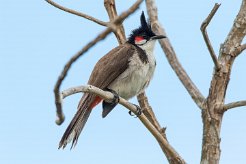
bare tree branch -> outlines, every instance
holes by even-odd
[[[78,52],[71,58],[70,59],[65,65],[60,75],[59,76],[54,88],[55,100],[56,106],[56,110],[57,116],[56,123],[57,125],[61,125],[63,122],[65,118],[65,117],[62,111],[62,105],[60,95],[60,87],[68,72],[68,71],[74,62],[86,52],[92,47],[100,41],[104,39],[111,31],[111,30],[112,29],[108,28],[105,30],[94,39],[90,42]]]
[[[60,93],[60,87],[67,74],[67,73],[71,66],[75,61],[92,47],[100,41],[104,39],[112,30],[111,26],[110,28],[109,26],[108,28],[98,35],[95,39],[90,42],[77,53],[66,63],[63,70],[59,76],[54,88],[55,100],[57,117],[56,122],[57,125],[61,125],[63,122],[65,118],[64,114],[63,114],[61,102]],[[129,15],[135,12],[138,8],[142,1],[143,0],[138,0],[127,10],[113,20],[113,22],[117,27],[117,25],[122,23],[122,21],[126,19]]]
[[[144,114],[142,114],[137,117],[140,119],[140,120],[151,133],[155,138],[165,146],[165,148],[168,152],[168,153],[172,154],[172,157],[175,157],[178,162],[176,162],[180,164],[184,163],[182,158],[179,156],[177,156],[177,153],[168,142],[165,137],[162,136],[159,132]],[[83,86],[75,87],[65,90],[61,92],[61,98],[64,98],[73,94],[80,92],[87,92],[95,94],[107,101],[111,101],[114,99],[114,95],[110,92],[104,91],[98,88],[91,85],[87,85],[89,86]],[[137,110],[136,106],[130,103],[126,100],[120,97],[119,102],[119,104],[123,105],[125,107],[136,114],[137,114]]]
[[[166,132],[166,128],[161,127],[161,126],[158,121],[153,110],[148,101],[148,99],[145,93],[145,91],[137,96],[138,101],[140,105],[141,109],[143,109],[143,112],[144,114],[152,124],[167,141]],[[166,147],[161,141],[157,140],[162,150],[166,156],[169,163],[179,163],[179,164],[184,162],[184,161],[179,155],[177,156],[178,153],[176,152],[171,152],[166,149]]]
[[[113,0],[104,0],[104,5],[109,17],[110,21],[113,21],[117,16],[117,12],[115,4],[115,1]],[[123,44],[126,40],[124,29],[123,25],[120,25],[118,29],[117,27],[117,30],[114,31],[114,33],[117,39],[119,44]]]
[[[168,38],[164,39],[158,40],[163,50],[164,51],[169,63],[175,72],[194,101],[198,106],[200,109],[204,109],[204,105],[205,99],[204,97],[196,86],[192,81],[178,60],[175,52]],[[154,0],[146,0],[146,3],[148,14],[149,15],[152,26],[154,32],[158,34],[162,34],[166,36],[167,36],[164,29],[161,25],[158,20],[157,9]]]
[[[206,29],[210,22],[213,17],[220,6],[220,4],[216,3],[208,16],[203,22],[201,25],[200,29],[201,29],[203,36],[204,39],[206,44],[211,56],[213,61],[215,65],[216,70],[219,70],[220,68],[219,61],[218,63],[217,57],[212,46],[208,36],[207,31]]]
[[[245,19],[246,13],[246,0],[242,0],[242,4],[239,12],[235,20],[234,21],[232,28],[229,33],[226,39],[224,44],[221,47],[221,53],[225,55],[229,55],[233,56],[232,54],[236,47],[240,45],[242,41],[245,36],[246,32],[246,23]],[[242,46],[245,47],[245,46],[246,45]]]
[[[118,35],[123,35],[118,38],[121,40],[119,43],[122,42],[123,44],[126,40],[126,39],[123,26],[122,24],[123,22],[127,17],[138,9],[140,4],[144,1],[142,0],[137,0],[129,9],[121,13],[119,16],[115,15],[114,19],[111,20],[111,17],[110,20],[110,24],[107,26],[112,28],[114,33],[116,33]],[[122,26],[123,30],[117,30],[122,28],[119,28]]]
[[[91,85],[88,85],[84,86],[80,86],[69,88],[63,91],[62,91],[60,95],[61,99],[65,99],[65,98],[74,94],[76,94],[82,92],[95,94],[105,100],[110,102],[111,101],[114,99],[114,95],[111,92],[105,91],[101,89]],[[120,97],[119,100],[119,104],[123,105],[124,106],[136,114],[137,112],[137,107],[130,103],[126,100]]]
[[[230,109],[232,109],[238,107],[246,106],[246,100],[242,100],[244,101],[240,101],[229,103],[224,105],[224,110],[226,111]]]
[[[164,131],[161,129],[163,129],[160,125],[153,111],[151,106],[150,105],[148,101],[148,99],[145,93],[145,92],[142,93],[137,96],[137,98],[141,108],[143,111],[143,112],[149,120],[155,127],[155,128],[159,130],[159,132],[160,132]],[[163,136],[165,136],[164,134]]]
[[[235,49],[232,53],[232,56],[236,57],[242,53],[246,48],[246,44],[242,44],[242,45],[235,47]]]
[[[70,9],[62,6],[58,4],[51,0],[46,0],[46,2],[47,2],[53,6],[59,9],[72,14],[79,16],[94,22],[100,25],[104,26],[108,26],[109,23],[107,22],[102,21],[95,18],[86,14]]]

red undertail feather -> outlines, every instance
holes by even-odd
[[[90,109],[92,109],[102,101],[102,97],[101,99],[99,96],[97,96],[94,101],[90,106]]]

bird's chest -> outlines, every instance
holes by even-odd
[[[114,90],[122,97],[126,99],[128,99],[140,93],[148,86],[150,81],[153,76],[156,64],[155,58],[153,54],[147,54],[147,59],[145,63],[142,59],[141,61],[141,59],[137,53],[135,54],[133,54],[133,55],[129,62],[129,65],[125,72],[120,75],[110,87],[110,88]]]

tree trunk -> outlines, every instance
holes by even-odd
[[[240,10],[235,20],[231,30],[228,35],[224,43],[220,49],[220,54],[218,58],[218,63],[219,61],[220,66],[219,70],[214,69],[214,75],[213,75],[210,87],[209,94],[206,101],[206,106],[204,110],[202,110],[203,128],[203,138],[202,151],[201,164],[218,164],[220,159],[221,150],[220,149],[220,134],[223,115],[225,111],[224,106],[224,102],[227,88],[230,78],[231,70],[233,63],[235,59],[239,54],[237,54],[237,47],[240,46],[246,32],[246,18],[245,20],[246,12],[246,7],[245,0],[243,0]]]
[[[224,112],[223,108],[224,106],[224,102],[227,86],[229,82],[230,72],[232,62],[233,63],[234,59],[230,58],[224,56],[218,61],[225,60],[225,63],[221,66],[220,70],[214,73],[209,92],[209,95],[206,102],[206,107],[203,111],[202,109],[203,129],[203,134],[202,153],[201,164],[218,164],[220,159],[221,150],[220,149],[220,135],[222,120]]]

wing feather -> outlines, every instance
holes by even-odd
[[[100,59],[95,66],[93,71],[88,82],[88,84],[104,89],[110,85],[114,80],[128,68],[129,62],[129,58],[133,55],[136,50],[136,47],[128,43],[123,44],[117,47],[112,50],[107,54]]]

